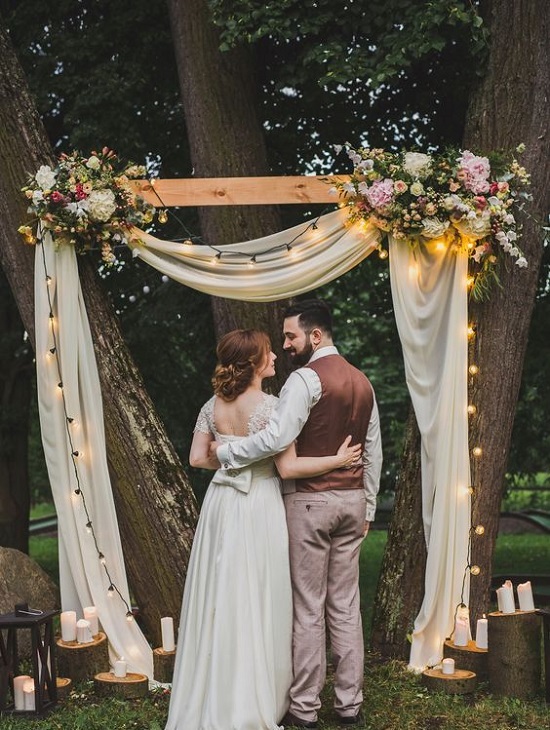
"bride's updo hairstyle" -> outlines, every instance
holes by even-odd
[[[271,349],[271,342],[266,333],[251,329],[241,329],[228,332],[219,342],[216,351],[218,362],[212,380],[214,393],[226,401],[232,401],[245,391],[252,381],[255,373],[266,361]]]

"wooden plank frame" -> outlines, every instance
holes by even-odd
[[[173,207],[237,205],[302,204],[325,203],[339,204],[339,196],[329,192],[335,178],[344,182],[350,179],[350,175],[328,176],[283,176],[261,177],[203,178],[138,180],[131,181],[131,187],[155,207]]]

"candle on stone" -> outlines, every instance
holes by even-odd
[[[92,606],[83,608],[84,617],[90,624],[90,628],[92,636],[96,636],[99,632],[98,617],[98,612],[96,606]]]
[[[469,628],[468,623],[464,618],[457,617],[455,623],[455,627],[454,631],[453,642],[455,646],[467,646],[469,637]]]
[[[482,619],[478,619],[476,627],[476,647],[480,649],[488,649],[488,621],[484,615]]]
[[[114,676],[120,678],[126,677],[127,671],[127,663],[122,657],[118,660],[114,662]]]
[[[455,663],[454,659],[450,658],[445,658],[442,662],[442,673],[448,675],[454,674],[455,670]]]
[[[173,619],[170,617],[162,617],[161,620],[162,642],[162,649],[167,652],[171,652],[175,650],[174,632]]]
[[[517,589],[520,610],[525,611],[534,611],[535,609],[533,596],[531,583],[532,582],[528,581],[522,584],[518,584]]]
[[[77,623],[77,643],[84,644],[92,642],[93,640],[92,634],[90,628],[90,622],[84,619],[80,619]]]
[[[513,586],[510,580],[508,580],[496,591],[499,611],[506,614],[510,614],[515,612],[515,603],[514,599]]]
[[[23,686],[24,706],[25,711],[35,711],[35,687],[33,679],[27,680]]]
[[[24,695],[23,690],[25,683],[32,678],[28,675],[19,675],[13,678],[14,696],[14,710],[21,711],[25,709],[24,704]]]
[[[62,640],[68,642],[76,640],[76,611],[65,611],[60,614]]]

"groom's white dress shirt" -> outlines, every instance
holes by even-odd
[[[315,371],[305,366],[291,373],[280,393],[278,406],[265,429],[238,441],[223,443],[217,449],[217,456],[223,470],[240,468],[283,451],[297,438],[308,418],[311,410],[321,397],[322,389],[319,377]],[[363,481],[366,498],[366,521],[370,522],[374,519],[376,508],[376,497],[379,489],[382,464],[382,450],[379,415],[375,396],[373,406],[362,454],[363,468]],[[312,362],[324,356],[339,354],[335,346],[326,346],[315,351],[308,362]]]

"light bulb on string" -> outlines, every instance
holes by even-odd
[[[475,364],[471,364],[468,369],[469,373],[472,375],[477,375],[479,371],[479,367]]]
[[[475,415],[477,412],[477,407],[473,404],[469,404],[467,407],[467,413],[470,415]]]
[[[112,599],[113,598],[115,593],[115,589],[113,584],[111,584],[108,588],[107,594],[108,598]]]
[[[102,565],[104,565],[106,564],[106,560],[104,555],[102,554],[104,553],[99,552],[98,557],[99,560]]]
[[[126,614],[126,619],[128,622],[132,622],[134,619],[134,617],[131,611],[129,610]]]
[[[485,533],[485,529],[483,525],[479,524],[475,527],[475,531],[474,529],[476,535],[481,536]]]
[[[469,567],[470,571],[471,574],[475,576],[479,575],[481,572],[481,570],[479,566],[477,565],[473,565]]]
[[[92,532],[92,525],[91,521],[88,521],[86,524],[86,529],[88,534],[91,534]]]
[[[386,249],[380,248],[378,253],[379,259],[383,260],[388,258],[388,252]]]
[[[473,325],[469,325],[467,329],[467,334],[469,339],[472,339],[475,335],[475,328]]]
[[[164,224],[167,222],[168,218],[168,213],[166,209],[160,209],[158,213],[158,219],[159,223]]]
[[[473,448],[472,451],[473,456],[479,458],[482,454],[482,448],[479,446],[477,446]]]

